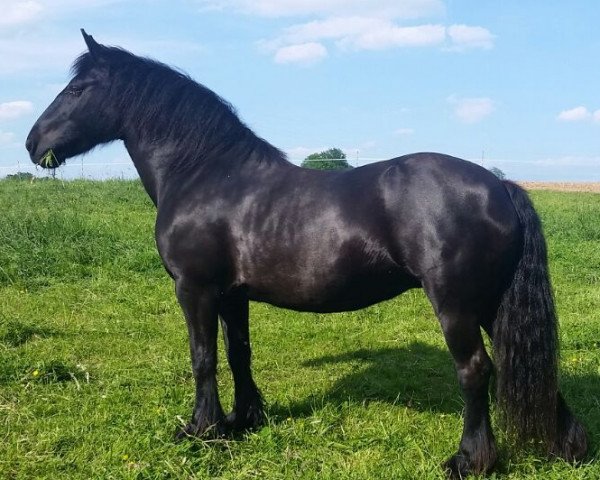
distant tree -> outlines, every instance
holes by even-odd
[[[322,170],[343,170],[352,168],[352,166],[348,164],[345,153],[340,148],[332,148],[321,152],[308,155],[302,163],[301,166],[307,168]]]
[[[14,174],[10,174],[6,176],[6,179],[17,180],[26,180],[30,181],[34,179],[34,175],[28,172],[18,172]]]
[[[495,167],[491,167],[489,170],[500,179],[502,180],[506,179],[506,175],[502,170],[497,167],[493,166]]]

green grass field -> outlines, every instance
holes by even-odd
[[[290,312],[262,304],[251,305],[254,376],[267,401],[268,426],[240,440],[173,443],[174,429],[191,415],[193,384],[189,363],[186,328],[174,296],[172,282],[164,272],[153,243],[154,210],[138,182],[0,181],[0,479],[157,479],[338,478],[343,479],[444,478],[439,465],[455,451],[460,436],[462,403],[450,358],[430,306],[421,291],[411,291],[391,301],[357,312],[325,315]],[[545,225],[561,329],[561,386],[568,401],[589,430],[591,451],[586,463],[576,468],[561,461],[549,461],[535,454],[513,452],[497,428],[501,460],[492,478],[599,479],[600,408],[600,194],[536,192],[532,195]],[[224,408],[230,407],[233,386],[225,360],[219,365],[219,387]]]

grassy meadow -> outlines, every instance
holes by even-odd
[[[444,478],[439,465],[455,451],[460,436],[462,404],[452,364],[437,322],[420,289],[359,312],[324,315],[286,311],[259,303],[251,306],[254,376],[267,401],[268,426],[241,439],[173,443],[173,433],[191,413],[193,390],[185,325],[174,296],[172,282],[163,270],[153,241],[154,208],[136,181],[0,181],[0,479],[235,479],[268,478],[413,479]],[[561,461],[548,461],[536,454],[513,452],[499,429],[500,463],[490,478],[599,479],[600,413],[600,194],[536,191],[532,195],[545,226],[561,328],[561,386],[568,401],[589,430],[591,449],[587,462],[576,468]],[[225,410],[230,408],[233,384],[221,349],[218,385]]]

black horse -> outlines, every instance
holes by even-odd
[[[75,61],[72,80],[35,123],[25,143],[33,162],[51,168],[100,144],[122,139],[157,210],[156,243],[165,268],[175,281],[176,294],[187,321],[196,393],[192,419],[178,437],[211,435],[257,427],[264,421],[263,401],[251,374],[248,317],[249,300],[260,301],[295,310],[325,312],[356,310],[395,296],[411,288],[422,287],[433,305],[455,364],[465,404],[464,427],[458,451],[444,464],[452,476],[489,471],[496,461],[496,448],[489,417],[488,386],[493,366],[484,346],[481,328],[493,339],[499,404],[510,429],[520,439],[541,441],[552,454],[571,461],[582,458],[587,450],[586,432],[568,409],[557,387],[557,324],[547,266],[545,242],[538,218],[525,192],[515,184],[501,181],[480,166],[446,155],[427,153],[409,155],[341,172],[302,169],[288,162],[283,153],[256,135],[238,119],[231,106],[207,88],[163,64],[97,43],[82,30],[88,50]],[[215,376],[219,316],[236,389],[233,411],[225,417],[220,404]]]

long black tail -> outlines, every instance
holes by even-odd
[[[542,442],[550,449],[557,434],[557,381],[558,347],[557,322],[547,263],[546,245],[539,218],[526,192],[514,183],[506,181],[505,186],[513,203],[522,227],[522,251],[512,282],[503,295],[494,326],[494,354],[497,371],[497,397],[502,416],[511,432],[521,441],[533,440]]]

